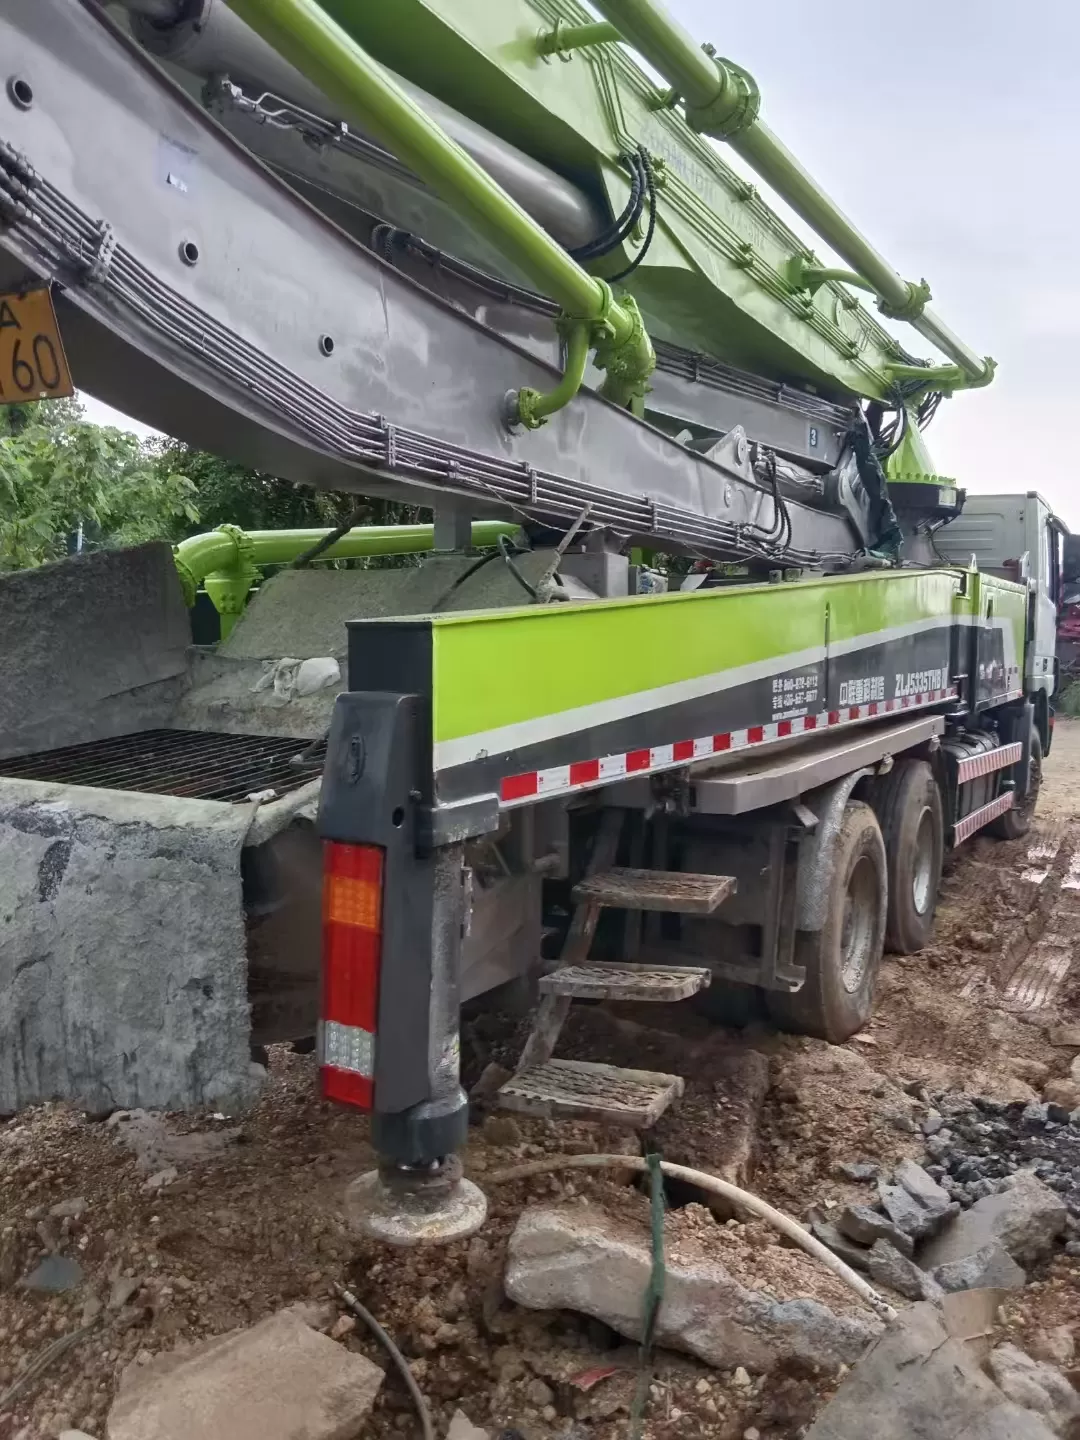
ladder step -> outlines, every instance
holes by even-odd
[[[538,989],[544,994],[593,999],[657,1002],[676,1002],[687,998],[711,984],[712,971],[704,967],[662,966],[643,964],[587,963],[562,967],[541,978]]]
[[[685,1083],[681,1077],[654,1072],[621,1068],[599,1063],[552,1059],[541,1066],[518,1074],[503,1085],[497,1095],[503,1108],[549,1119],[564,1118],[600,1121],[640,1129],[650,1128],[676,1098],[682,1095]]]
[[[736,888],[736,878],[728,876],[623,868],[613,868],[584,879],[574,888],[575,901],[625,909],[673,912],[688,914],[711,914]]]

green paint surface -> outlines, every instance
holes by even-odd
[[[948,618],[962,584],[960,571],[896,572],[613,601],[433,617],[434,739],[448,740],[757,663],[825,645],[826,629],[834,643],[918,621]]]

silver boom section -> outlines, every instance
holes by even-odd
[[[589,507],[589,521],[630,537],[716,556],[751,556],[787,563],[842,563],[864,543],[839,507],[830,513],[788,500],[785,518],[730,445],[719,462],[702,456],[587,391],[537,433],[513,435],[504,424],[502,398],[511,387],[551,388],[556,371],[379,260],[303,201],[224,131],[89,0],[7,0],[0,18],[0,50],[28,105],[0,99],[0,285],[10,289],[42,278],[58,286],[60,318],[76,381],[103,400],[192,443],[301,483],[564,524]]]

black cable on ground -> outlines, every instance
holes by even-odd
[[[401,1376],[417,1411],[420,1420],[423,1440],[435,1440],[435,1429],[430,1409],[405,1358],[394,1341],[366,1307],[348,1289],[334,1281],[333,1289],[346,1307],[362,1320],[389,1355]]]

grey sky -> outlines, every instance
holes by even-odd
[[[930,280],[938,313],[974,348],[999,360],[998,378],[988,390],[959,395],[941,409],[928,438],[938,469],[972,490],[1041,490],[1071,526],[1080,530],[1080,476],[1071,457],[1076,409],[1073,362],[1080,357],[1080,269],[1075,258],[1080,208],[1080,89],[1075,82],[1075,58],[1080,49],[1080,4],[1073,0],[943,0],[916,11],[856,0],[788,0],[722,6],[715,0],[666,0],[690,33],[749,68],[762,87],[764,118],[904,277]],[[917,335],[901,330],[913,350],[924,353]]]
[[[860,0],[773,0],[769,3],[722,5],[713,0],[665,0],[687,29],[751,71],[763,90],[763,118],[905,278],[929,280],[938,314],[973,347],[999,361],[998,379],[986,390],[958,395],[941,409],[927,438],[939,470],[973,491],[1039,489],[1072,527],[1080,531],[1080,472],[1071,457],[1078,414],[1076,364],[1080,357],[1080,267],[1076,258],[1080,203],[1080,92],[1075,79],[1075,58],[1080,48],[1080,5],[1074,0],[943,0],[913,10]],[[926,350],[909,328],[904,338],[916,354]]]

